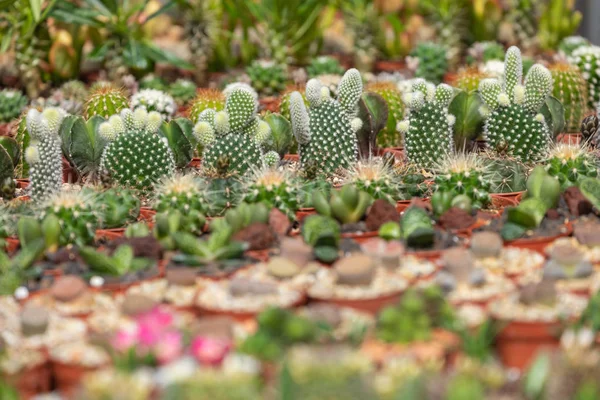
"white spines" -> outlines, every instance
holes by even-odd
[[[296,139],[299,144],[307,144],[310,140],[309,116],[301,94],[298,92],[293,92],[290,96],[290,116],[293,132]]]
[[[316,79],[312,79],[307,82],[305,91],[307,100],[311,108],[312,107],[318,107],[323,100],[322,85],[320,81]]]
[[[338,86],[338,100],[342,106],[349,115],[354,115],[359,101],[363,91],[363,87],[362,78],[359,71],[354,68],[347,70],[342,78]]]

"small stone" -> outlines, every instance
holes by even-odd
[[[17,288],[14,293],[14,297],[18,300],[23,300],[29,297],[29,291],[26,286],[21,286]]]
[[[538,304],[550,306],[555,305],[557,298],[557,294],[555,286],[555,280],[546,278],[538,283],[527,284],[521,288],[519,299],[522,304],[527,305],[533,305]]]
[[[337,274],[337,283],[339,284],[355,286],[368,285],[372,282],[375,274],[375,264],[370,257],[363,255],[356,254],[343,258],[335,263],[333,267]]]
[[[291,223],[289,219],[283,212],[276,208],[272,208],[269,213],[269,217],[268,224],[276,235],[283,237],[288,233],[291,228]]]
[[[574,278],[581,279],[586,278],[590,276],[594,273],[594,269],[592,264],[588,261],[584,261],[580,263],[579,263],[576,268],[574,272]]]
[[[441,259],[443,265],[446,271],[453,275],[458,282],[468,282],[472,269],[473,271],[475,261],[471,252],[465,248],[459,247],[453,247],[443,252]]]
[[[82,278],[72,275],[60,276],[54,283],[50,289],[50,293],[55,300],[63,302],[68,302],[76,299],[82,295],[87,291],[87,284]]]
[[[435,277],[436,283],[445,293],[450,293],[455,289],[457,284],[456,279],[453,275],[448,272],[444,271],[440,271]]]
[[[280,245],[280,256],[289,260],[295,263],[299,267],[303,267],[314,259],[312,247],[304,242],[303,240],[299,240],[294,238],[282,238]]]
[[[487,281],[486,274],[484,270],[478,268],[472,271],[469,277],[469,282],[471,286],[476,287],[481,287],[485,285]]]
[[[103,286],[105,281],[103,277],[99,276],[95,276],[91,277],[89,282],[91,286],[95,288],[99,288]]]
[[[600,223],[593,222],[577,223],[574,228],[574,235],[578,242],[586,246],[593,247],[600,246]]]
[[[274,294],[277,293],[278,289],[277,285],[271,283],[263,282],[258,281],[249,279],[241,278],[233,278],[229,284],[229,290],[232,296],[238,297],[250,295],[258,295],[258,296]]]
[[[334,329],[338,327],[342,322],[342,317],[340,309],[334,305],[322,303],[318,303],[308,306],[305,310],[308,318],[315,322],[324,322]]]
[[[140,294],[129,294],[125,296],[125,297],[121,306],[121,310],[124,314],[128,316],[133,317],[149,312],[157,306],[157,302],[151,298],[147,296]]]
[[[276,241],[275,235],[269,226],[269,225],[262,223],[254,223],[249,226],[236,233],[233,237],[234,240],[240,241],[248,243],[249,247],[248,250],[265,250],[270,248]]]
[[[272,257],[266,265],[267,270],[269,274],[279,279],[288,279],[294,277],[300,273],[301,269],[297,264],[283,257]]]
[[[223,316],[215,316],[213,317],[204,317],[192,324],[191,331],[194,336],[199,336],[217,338],[234,339],[234,327],[235,321],[229,317]]]
[[[170,285],[181,286],[194,286],[196,283],[197,273],[196,269],[190,268],[169,268],[166,272],[166,277],[167,281]]]
[[[368,231],[377,231],[384,223],[389,222],[398,222],[400,217],[400,216],[394,205],[383,199],[379,199],[374,201],[369,210],[365,221]]]
[[[490,231],[486,231],[482,232],[478,232],[473,234],[471,238],[471,251],[476,258],[498,257],[502,251],[503,245],[503,241],[501,237],[498,233]]]
[[[556,261],[559,264],[565,266],[573,266],[579,263],[584,259],[584,255],[582,251],[575,247],[570,244],[558,244],[553,246],[549,254],[552,260]]]
[[[21,331],[24,336],[30,336],[42,334],[46,332],[49,322],[49,315],[48,311],[44,308],[35,306],[26,306],[22,311],[20,316],[21,320]]]
[[[551,261],[546,262],[544,266],[543,273],[543,277],[558,280],[567,278],[565,271],[561,265],[553,260],[549,260]]]

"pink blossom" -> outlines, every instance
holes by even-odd
[[[158,361],[163,364],[168,363],[174,360],[179,357],[182,351],[182,337],[181,333],[174,331],[170,331],[164,333],[160,338],[159,342],[155,345],[155,355]]]
[[[119,330],[112,340],[112,346],[117,350],[123,352],[134,346],[137,342],[138,336],[136,330],[132,330],[122,329],[124,330]]]
[[[193,355],[200,363],[215,366],[220,364],[228,353],[232,346],[231,341],[217,338],[205,337],[196,337],[191,344],[191,351]]]
[[[166,309],[162,307],[156,307],[151,311],[138,317],[138,323],[142,324],[146,324],[154,326],[158,330],[162,330],[168,328],[172,325],[173,321],[173,315]]]

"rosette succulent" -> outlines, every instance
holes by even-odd
[[[174,98],[162,91],[154,89],[144,89],[133,95],[131,99],[131,108],[136,109],[143,106],[148,112],[155,111],[159,113],[165,121],[172,118],[177,109]]]
[[[6,123],[18,118],[21,112],[27,103],[27,97],[17,90],[5,89],[0,91],[0,123]]]

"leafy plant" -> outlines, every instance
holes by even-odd
[[[80,176],[84,177],[93,182],[99,178],[101,158],[105,147],[108,143],[102,135],[98,134],[98,126],[106,120],[103,117],[96,115],[87,120],[80,116],[69,115],[64,119],[59,132],[63,154],[74,167]]]
[[[153,265],[156,261],[141,257],[134,257],[134,252],[132,247],[128,245],[121,245],[110,255],[96,249],[89,247],[83,247],[78,250],[79,254],[92,271],[103,275],[122,276],[128,273],[134,272],[146,269]]]

